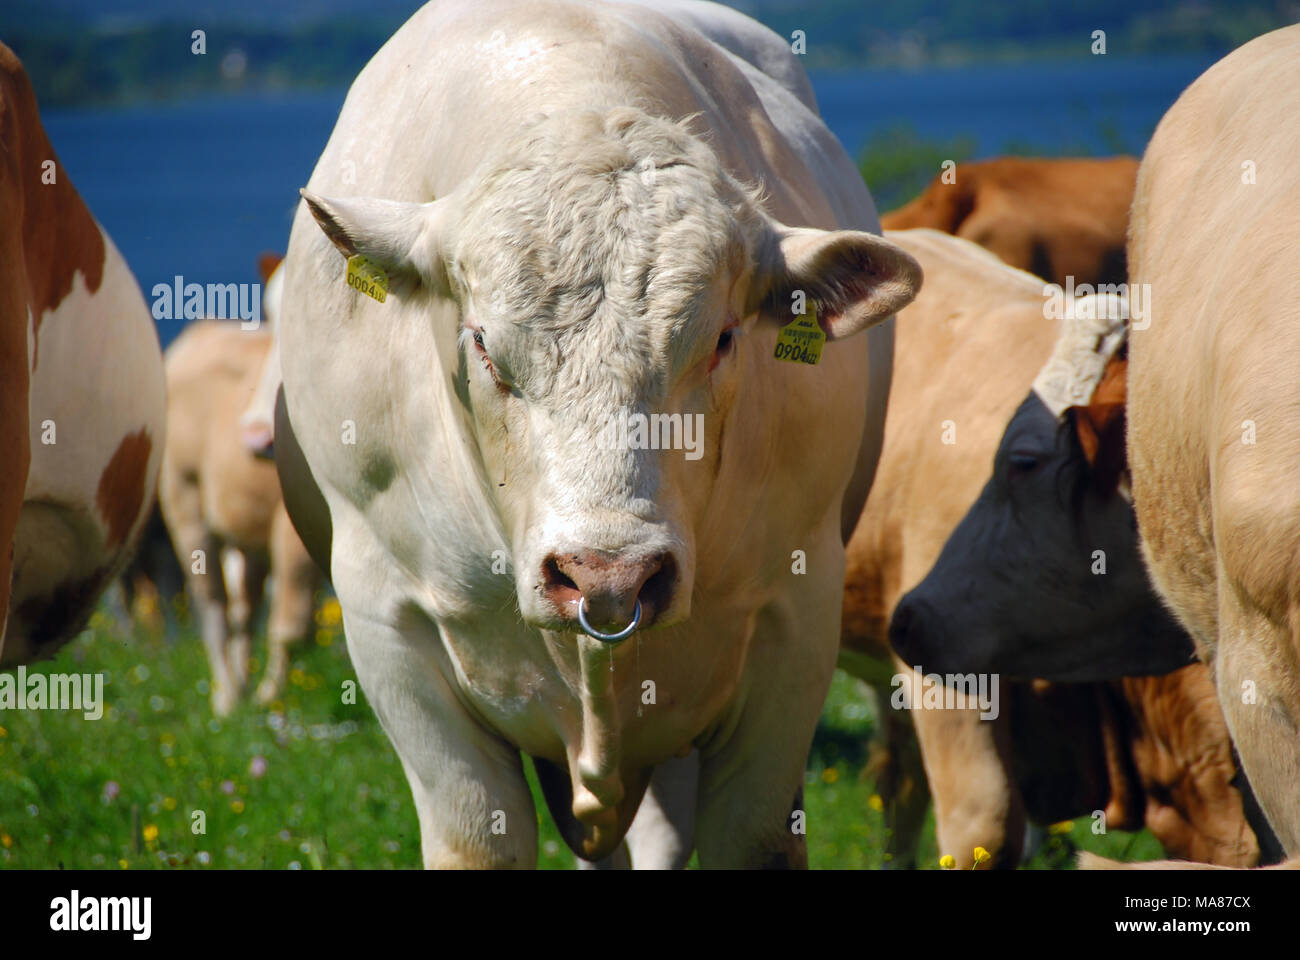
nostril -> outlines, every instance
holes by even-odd
[[[677,578],[676,562],[672,554],[662,554],[659,559],[658,568],[643,584],[638,595],[643,605],[653,611],[656,615],[663,612],[670,606]]]
[[[543,566],[543,582],[547,588],[566,588],[580,592],[576,583],[566,574],[560,568],[558,559],[553,555],[546,557]]]
[[[911,635],[910,629],[913,617],[912,606],[904,602],[899,604],[893,615],[889,630],[889,640],[894,649],[903,659],[908,660],[910,655],[909,642]]]

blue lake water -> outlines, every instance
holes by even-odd
[[[256,255],[265,250],[284,250],[299,187],[304,185],[332,129],[346,92],[338,91],[243,96],[101,110],[49,111],[43,115],[48,133],[73,181],[130,263],[145,292],[179,274],[192,283],[256,281]],[[876,131],[904,122],[926,137],[973,136],[979,157],[996,156],[1012,144],[1026,144],[1051,152],[1082,148],[1102,154],[1112,149],[1102,129],[1109,126],[1127,151],[1140,153],[1161,116],[1181,91],[1215,60],[1214,56],[1128,59],[1108,55],[1075,61],[914,71],[896,69],[812,74],[823,117],[855,157]],[[183,322],[160,322],[164,344],[175,336]]]

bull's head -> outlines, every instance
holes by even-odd
[[[425,204],[304,195],[320,227],[345,255],[361,254],[382,266],[394,281],[455,302],[460,317],[458,390],[510,548],[520,612],[535,627],[571,631],[581,614],[593,633],[680,621],[690,613],[697,538],[728,444],[744,445],[748,429],[732,416],[773,377],[774,364],[750,342],[763,325],[790,323],[794,291],[802,291],[828,340],[840,340],[883,321],[911,300],[920,285],[920,268],[910,256],[877,235],[790,228],[765,215],[755,193],[725,173],[713,152],[684,127],[627,107],[608,113],[555,114],[528,128],[453,193]]]
[[[984,672],[1061,681],[1090,681],[1169,672],[1192,662],[1193,646],[1151,588],[1139,552],[1136,520],[1127,492],[1125,430],[1127,309],[1123,299],[1109,294],[1076,300],[1053,355],[1008,425],[994,459],[992,478],[946,543],[933,569],[897,606],[891,626],[891,641],[902,658],[921,669],[948,673]]]

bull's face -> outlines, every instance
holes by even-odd
[[[923,670],[946,673],[989,672],[1016,678],[1040,677],[1058,681],[1090,681],[1169,672],[1191,662],[1192,644],[1151,590],[1139,553],[1135,515],[1117,487],[1123,465],[1123,415],[1107,424],[1106,435],[1081,445],[1078,423],[1083,407],[1058,418],[1031,392],[1009,423],[997,452],[991,479],[950,537],[932,571],[898,604],[891,627],[891,642],[903,659]]]
[[[572,631],[580,614],[600,633],[679,621],[689,615],[699,529],[727,448],[727,424],[773,364],[752,349],[758,325],[790,322],[794,290],[802,290],[828,339],[843,338],[884,320],[916,294],[920,267],[900,249],[868,233],[789,229],[765,216],[752,192],[724,173],[712,152],[682,127],[627,108],[608,113],[561,114],[539,122],[450,196],[425,205],[307,198],[323,229],[345,253],[360,252],[455,302],[460,320],[457,388],[498,518],[507,536],[523,619],[542,628]]]

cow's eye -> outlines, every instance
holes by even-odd
[[[736,329],[733,325],[725,328],[720,334],[710,361],[709,370],[712,371],[724,357],[730,353],[735,343]]]
[[[1036,468],[1040,462],[1039,458],[1035,454],[1020,452],[1014,452],[1009,455],[1009,465],[1014,472],[1026,473]]]
[[[481,361],[497,386],[505,389],[506,385],[491,359],[486,350],[483,331],[479,329],[471,329],[471,335],[475,349]]]

